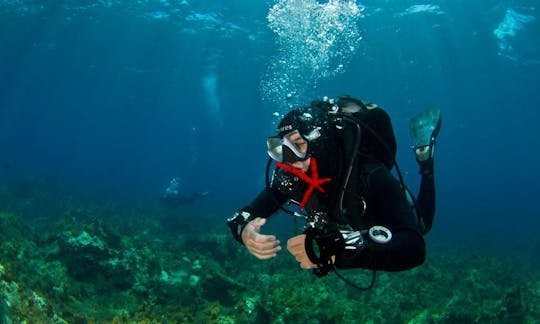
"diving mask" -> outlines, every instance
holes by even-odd
[[[305,161],[308,157],[308,141],[313,140],[321,136],[319,131],[320,127],[313,129],[308,136],[302,136],[298,130],[294,130],[288,133],[281,138],[277,137],[269,137],[267,140],[267,151],[270,157],[277,162],[292,163],[299,161]]]

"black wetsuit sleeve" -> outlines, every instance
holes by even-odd
[[[274,188],[265,188],[251,203],[240,210],[227,220],[227,224],[231,231],[233,236],[238,242],[243,243],[241,235],[244,228],[249,222],[257,217],[267,218],[273,215],[287,199],[284,195]]]
[[[271,188],[266,188],[260,192],[258,196],[248,205],[241,210],[247,211],[255,217],[268,218],[278,211],[281,206],[288,200],[288,197],[280,193],[277,189],[270,187]]]
[[[336,258],[336,267],[341,268],[359,268],[389,271],[401,271],[415,267],[423,263],[425,259],[425,243],[419,231],[416,219],[399,183],[386,168],[382,167],[374,171],[369,177],[368,195],[366,195],[367,207],[370,213],[374,215],[373,225],[381,225],[387,227],[392,233],[392,238],[389,243],[383,244],[373,242],[364,234],[367,244],[363,249],[353,250],[343,250]]]

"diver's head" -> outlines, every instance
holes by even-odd
[[[329,122],[326,110],[318,105],[319,102],[314,102],[311,106],[294,109],[285,115],[278,126],[276,136],[269,137],[267,141],[268,153],[274,161],[292,164],[299,161],[305,161],[318,151],[318,143],[321,142],[321,138],[329,128]]]

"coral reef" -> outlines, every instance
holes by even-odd
[[[137,208],[111,205],[75,205],[71,203],[66,206],[65,212],[44,230],[42,226],[35,227],[30,220],[11,213],[0,213],[0,323],[263,323],[412,322],[416,323],[533,322],[540,316],[540,283],[538,264],[516,256],[503,257],[441,246],[431,248],[427,262],[415,270],[399,273],[379,273],[375,287],[367,292],[358,291],[333,275],[318,279],[309,272],[300,270],[293,258],[283,253],[273,260],[259,261],[247,253],[244,248],[231,239],[221,219],[215,218],[216,225],[204,231],[175,235],[162,226],[158,218]],[[367,285],[371,278],[371,271],[348,270],[341,274],[359,285]]]

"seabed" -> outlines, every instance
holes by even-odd
[[[230,237],[224,219],[229,212],[175,210],[176,229],[169,218],[164,218],[158,207],[99,203],[77,202],[71,197],[63,196],[54,203],[40,195],[28,200],[28,191],[23,195],[4,189],[0,193],[0,202],[9,212],[0,212],[0,323],[370,323],[538,323],[540,315],[540,264],[528,255],[503,256],[487,253],[480,248],[462,248],[431,244],[428,237],[428,258],[425,264],[414,270],[398,273],[379,273],[374,288],[368,291],[359,291],[343,282],[333,273],[319,280],[308,271],[300,270],[294,259],[283,250],[274,260],[258,261]],[[359,285],[368,285],[372,272],[363,270],[348,270],[341,273]]]

